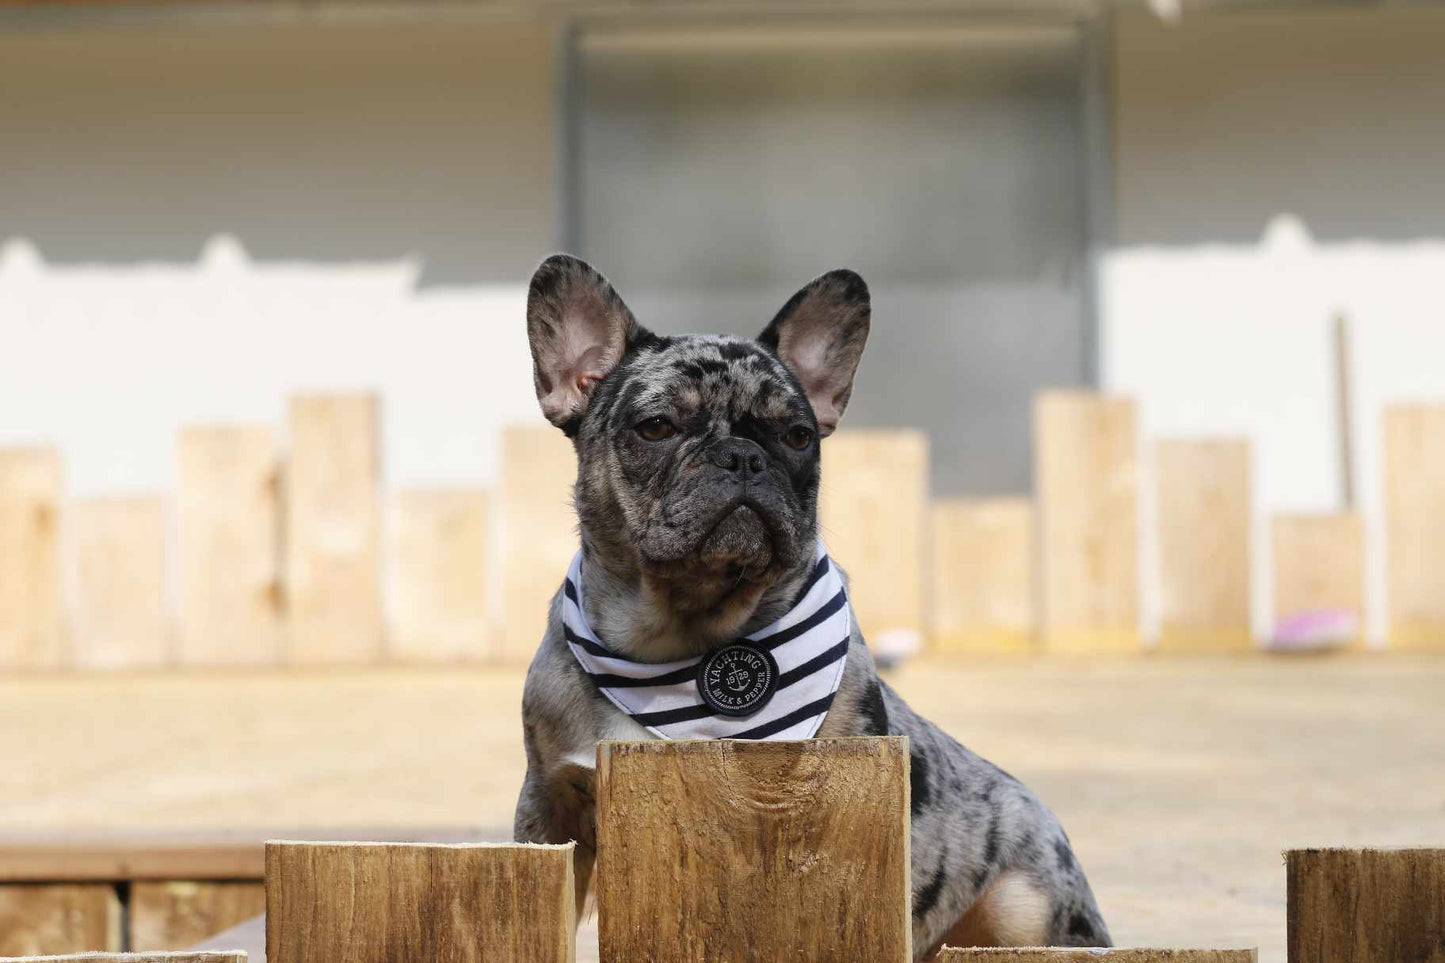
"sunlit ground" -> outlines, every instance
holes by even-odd
[[[1261,946],[1261,960],[1284,961],[1284,849],[1302,845],[1445,845],[1445,660],[1357,657],[1337,659],[1139,660],[1089,664],[1050,661],[913,663],[890,678],[906,699],[957,737],[1031,785],[1060,815],[1088,872],[1119,944]],[[257,674],[176,674],[7,679],[0,688],[0,832],[201,830],[210,828],[507,827],[523,770],[519,716],[521,670],[421,669]]]

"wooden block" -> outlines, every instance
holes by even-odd
[[[1394,963],[1398,961],[1437,961],[1445,959],[1445,849],[1333,850],[1292,850],[1286,853],[1287,891],[1287,950],[1290,963]]]
[[[1387,574],[1389,613],[1389,644],[1392,649],[1445,651],[1445,404],[1392,406],[1384,415],[1385,457],[1385,495],[1387,526]]]
[[[819,511],[820,531],[833,557],[850,575],[849,597],[866,638],[875,649],[911,651],[920,648],[926,626],[924,603],[929,480],[928,437],[920,431],[843,430],[822,441],[822,475]]]
[[[129,904],[130,948],[143,951],[165,950],[191,946],[246,920],[263,914],[266,909],[265,887],[262,883],[236,882],[140,882],[132,884]]]
[[[66,953],[61,956],[0,956],[0,963],[246,963],[246,953],[238,949],[232,953],[205,951],[198,953]]]
[[[1250,619],[1251,448],[1246,440],[1159,441],[1156,446],[1156,465],[1161,603],[1160,650],[1194,652],[1247,652],[1253,648]]]
[[[549,602],[562,584],[568,564],[579,547],[573,491],[578,465],[572,444],[556,427],[542,425],[506,427],[502,437],[503,473],[502,509],[504,513],[501,560],[503,567],[502,633],[501,658],[519,663],[530,659],[537,649],[546,626]]]
[[[906,737],[794,741],[599,742],[596,791],[600,960],[605,963],[723,960],[857,961],[906,963],[912,959],[909,876],[909,761]]]
[[[73,564],[73,596],[71,608],[74,663],[83,668],[140,668],[161,666],[169,662],[168,627],[165,608],[165,550],[166,530],[165,501],[160,497],[80,499],[69,506],[69,533]]]
[[[0,669],[47,669],[60,667],[64,660],[59,549],[59,522],[62,491],[62,460],[56,448],[0,448]]]
[[[1122,948],[1103,949],[1053,948],[968,948],[944,947],[934,963],[1095,963],[1100,960],[1116,963],[1255,963],[1258,953],[1252,949],[1223,950]]]
[[[1355,625],[1363,625],[1363,527],[1359,514],[1281,515],[1271,520],[1276,621],[1297,617],[1304,613],[1335,611],[1354,614]]]
[[[1032,649],[1034,629],[1033,582],[1033,506],[1029,498],[941,499],[933,505],[932,638],[937,651],[969,653],[1023,653]]]
[[[490,500],[484,491],[404,491],[394,495],[392,516],[391,593],[393,620],[388,647],[389,656],[402,660],[439,661],[480,658],[489,653],[490,631],[487,601]]]
[[[519,963],[568,963],[575,959],[575,912],[572,869],[573,845],[455,845],[308,843],[273,842],[267,846],[266,963],[389,963],[400,960],[504,960]]]
[[[114,886],[107,884],[7,884],[0,887],[0,955],[24,956],[121,949],[121,906]]]
[[[1132,399],[1100,396],[1085,392],[1046,392],[1036,398],[1034,414],[1035,475],[1040,575],[1039,615],[1043,645],[1049,652],[1073,654],[1122,653],[1139,651],[1138,486],[1136,407]]]
[[[378,401],[372,394],[299,396],[290,402],[290,458],[286,475],[286,563],[289,660],[295,663],[356,663],[377,661],[382,653],[382,619],[380,599]]]
[[[177,499],[178,575],[180,604],[177,661],[187,665],[273,664],[282,662],[280,551],[279,462],[275,433],[266,426],[213,426],[182,429],[177,439]]]

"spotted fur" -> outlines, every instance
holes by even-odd
[[[720,642],[764,627],[786,611],[807,573],[816,536],[820,444],[845,410],[871,318],[866,284],[852,271],[830,272],[802,289],[754,341],[722,336],[662,337],[643,329],[606,281],[582,261],[558,254],[539,267],[529,294],[528,323],[538,396],[545,414],[572,437],[579,457],[575,501],[580,525],[588,622],[609,646],[636,660],[664,662],[703,653]],[[1026,787],[914,713],[880,677],[855,621],[843,681],[818,736],[907,735],[911,746],[914,955],[921,960],[943,940],[1103,947],[1111,942],[1087,882],[1058,821]],[[528,769],[515,817],[518,841],[577,842],[578,902],[586,892],[595,852],[593,770],[598,739],[652,737],[599,693],[573,659],[562,635],[559,591],[525,686],[523,716]]]

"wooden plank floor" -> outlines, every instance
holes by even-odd
[[[890,678],[918,710],[1034,787],[1061,817],[1092,880],[1118,943],[1155,946],[1260,946],[1264,963],[1284,963],[1284,848],[1323,846],[1438,845],[1445,843],[1445,707],[1445,659],[1353,656],[1334,659],[1139,659],[1111,662],[917,662]],[[523,767],[519,717],[520,670],[451,669],[9,678],[0,685],[0,802],[0,833],[65,830],[92,832],[254,826],[258,812],[277,824],[339,828],[508,825]]]

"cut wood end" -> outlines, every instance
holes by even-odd
[[[1302,847],[1285,850],[1283,853],[1286,859],[1297,856],[1320,854],[1352,854],[1381,853],[1398,854],[1402,853],[1421,854],[1437,854],[1445,857],[1445,848],[1424,846],[1382,846],[1360,847],[1325,847]]]
[[[725,753],[832,752],[850,755],[872,755],[884,751],[907,754],[909,747],[908,736],[856,737],[765,741],[742,739],[649,740],[600,740],[597,745],[599,763],[614,754],[710,754]]]
[[[570,852],[575,848],[575,842],[571,841],[560,844],[546,844],[522,842],[466,842],[448,843],[440,842],[347,840],[337,841],[313,840],[291,840],[277,839],[264,842],[267,849],[284,847],[335,848],[353,847],[358,848],[379,847],[400,848],[469,850],[502,849],[556,850]]]

